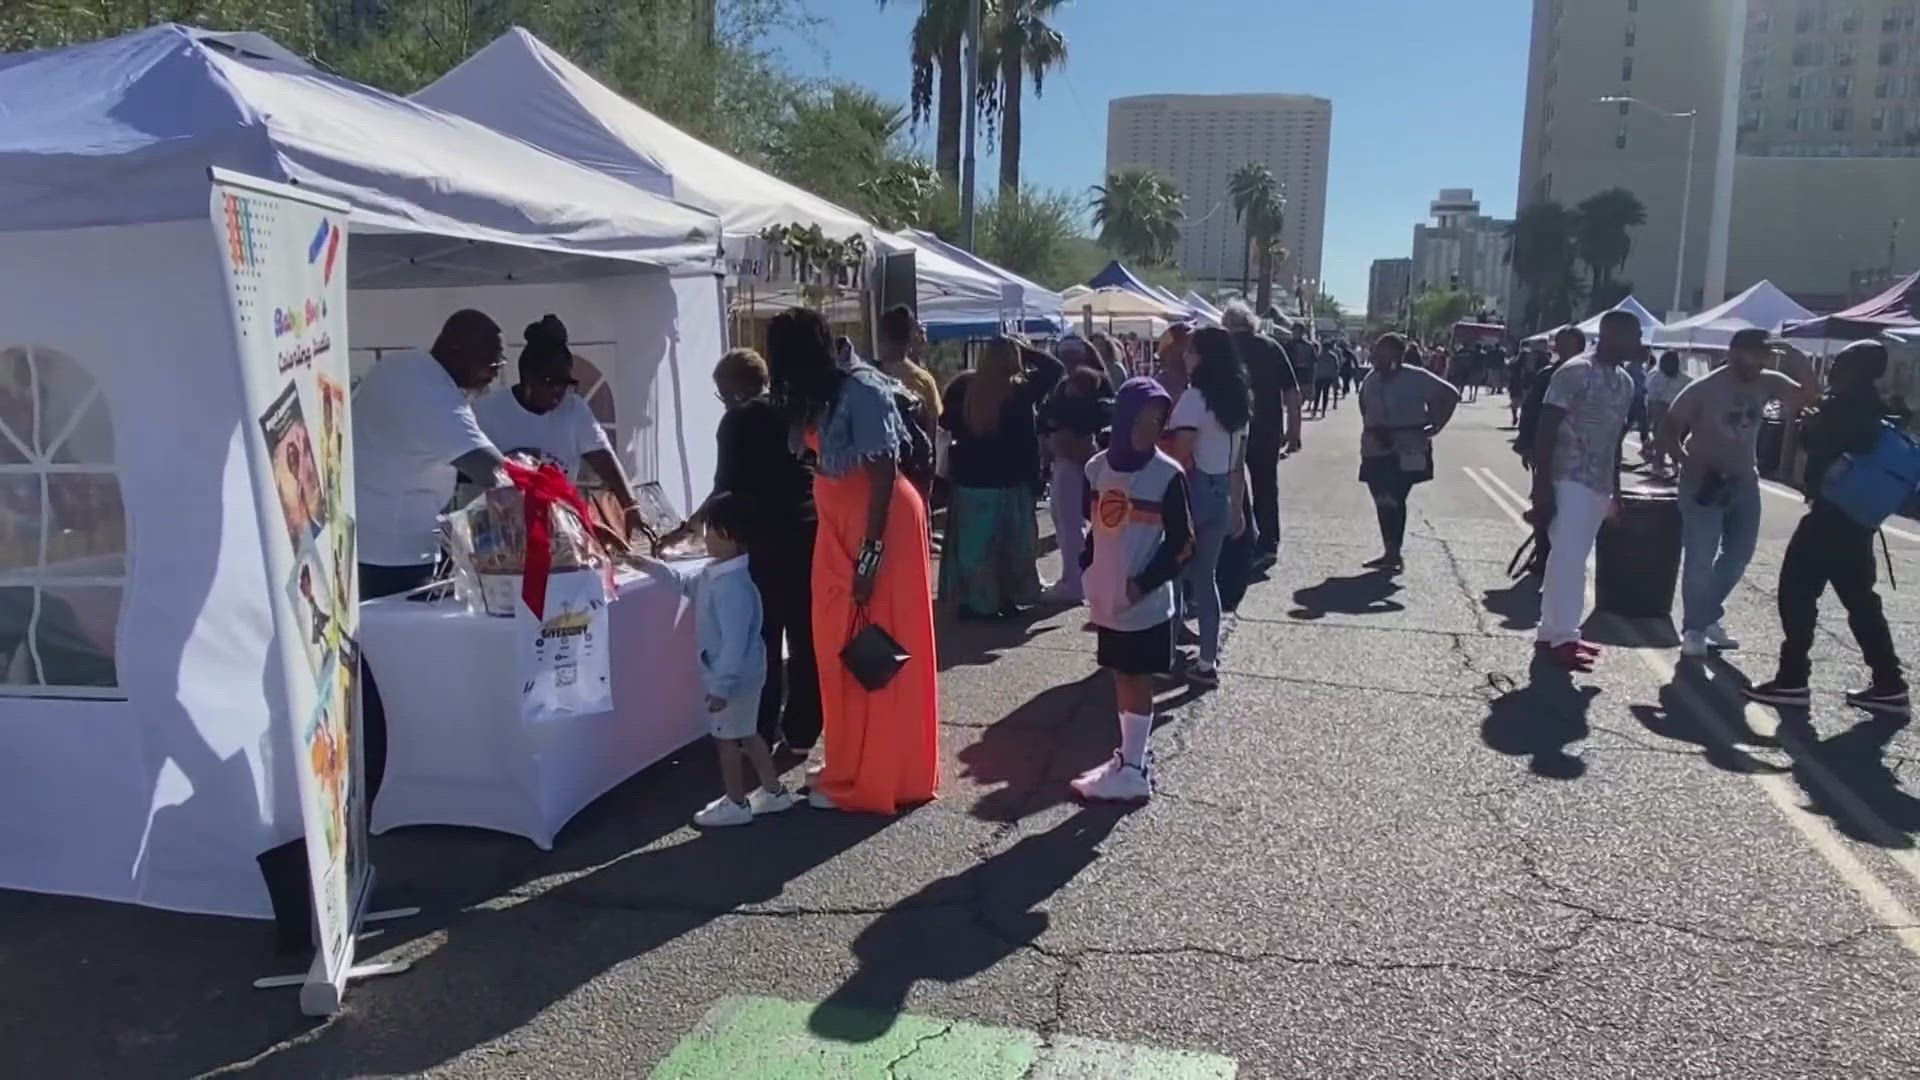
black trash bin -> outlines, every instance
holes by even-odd
[[[1622,508],[1616,521],[1602,526],[1596,542],[1595,611],[1630,618],[1669,618],[1673,610],[1682,559],[1682,525],[1677,492],[1671,489],[1627,488],[1621,496]]]

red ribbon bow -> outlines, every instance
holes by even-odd
[[[583,524],[591,520],[585,503],[575,486],[557,466],[547,462],[536,469],[508,459],[502,464],[507,476],[523,495],[527,541],[523,574],[522,597],[528,608],[537,619],[544,618],[544,607],[552,559],[552,508],[556,502],[573,510]]]

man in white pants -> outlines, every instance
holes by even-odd
[[[1543,657],[1571,670],[1588,671],[1599,648],[1582,641],[1580,631],[1585,610],[1586,564],[1602,524],[1614,509],[1619,491],[1619,456],[1635,394],[1634,382],[1622,366],[1641,351],[1641,325],[1634,315],[1616,310],[1603,317],[1595,350],[1563,363],[1551,377],[1542,406],[1534,455],[1533,520],[1547,521],[1550,550],[1543,580],[1536,650]]]

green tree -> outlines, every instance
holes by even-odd
[[[1064,35],[1047,21],[1067,0],[994,0],[988,13],[981,60],[981,108],[989,123],[989,138],[997,130],[999,145],[999,184],[1002,192],[1019,192],[1023,131],[1022,103],[1025,79],[1031,78],[1035,97],[1042,95],[1046,74],[1066,64],[1069,46]]]
[[[1596,193],[1578,204],[1575,243],[1579,258],[1589,269],[1596,303],[1612,282],[1615,272],[1624,265],[1632,251],[1632,230],[1644,224],[1646,217],[1644,205],[1628,190],[1616,187]]]
[[[1145,266],[1161,266],[1172,261],[1174,248],[1179,238],[1183,198],[1172,181],[1146,170],[1125,170],[1109,175],[1105,184],[1093,187],[1093,218],[1101,243],[1110,249]]]
[[[924,225],[940,189],[932,170],[912,154],[906,138],[909,121],[906,109],[857,86],[837,85],[802,96],[792,104],[790,116],[767,154],[767,166],[777,175],[891,228]]]
[[[916,125],[933,117],[936,131],[936,162],[940,178],[950,190],[959,190],[963,112],[971,104],[964,100],[964,44],[969,16],[969,0],[921,0],[921,11],[911,31],[909,41],[911,118]],[[885,8],[891,0],[878,0],[879,6]]]
[[[1466,318],[1474,309],[1475,298],[1467,292],[1457,289],[1427,290],[1414,299],[1412,310],[1413,332],[1423,339],[1431,339],[1445,333],[1456,323]]]
[[[1522,325],[1531,332],[1573,321],[1574,309],[1584,290],[1577,269],[1579,258],[1576,239],[1581,217],[1556,201],[1548,199],[1531,203],[1521,210],[1508,230],[1507,260],[1519,282],[1524,295]]]
[[[1002,267],[1035,280],[1055,280],[1077,268],[1072,241],[1082,238],[1080,224],[1083,201],[1068,193],[1027,189],[1016,192],[1003,191],[981,209],[978,225],[980,255]]]
[[[1320,293],[1315,303],[1315,316],[1345,321],[1347,314],[1342,304],[1329,292],[1323,289]]]

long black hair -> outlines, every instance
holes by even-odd
[[[1230,333],[1223,329],[1208,327],[1195,331],[1190,346],[1197,360],[1189,374],[1190,387],[1200,392],[1208,408],[1228,432],[1235,433],[1247,427],[1251,416],[1252,396],[1247,372]]]
[[[836,398],[845,373],[835,354],[830,326],[819,312],[795,307],[775,315],[768,326],[766,357],[773,399],[797,420],[806,421],[816,420],[830,409]]]

